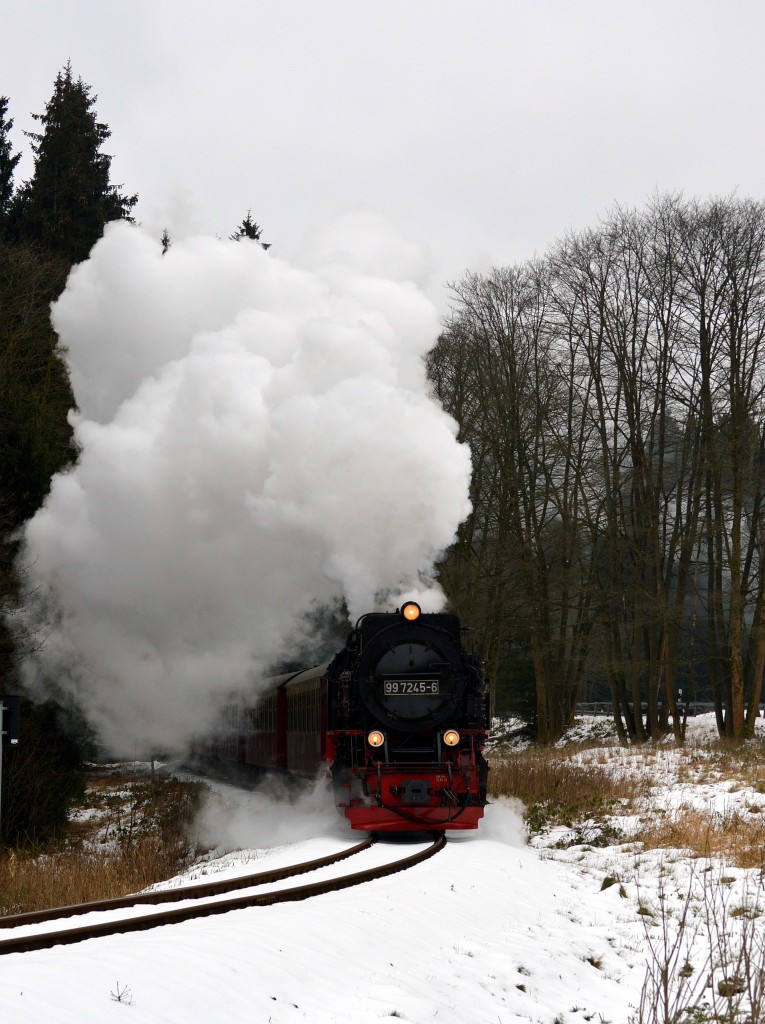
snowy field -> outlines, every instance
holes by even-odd
[[[445,850],[414,869],[353,889],[299,903],[241,910],[217,917],[43,951],[0,957],[0,1020],[40,1024],[183,1024],[220,1022],[346,1024],[389,1021],[511,1024],[515,1022],[624,1024],[637,1017],[647,966],[672,957],[673,979],[700,1008],[682,1021],[707,1022],[722,1004],[729,1010],[742,964],[708,964],[710,918],[724,929],[731,958],[742,927],[747,950],[759,949],[758,903],[765,906],[760,873],[690,858],[676,850],[645,851],[632,842],[601,848],[582,842],[569,846],[561,828],[528,841],[518,806],[502,800],[491,805],[478,832],[452,836]],[[221,788],[218,802],[203,826],[230,847],[243,839],[246,850],[211,857],[168,885],[200,878],[243,874],[322,856],[357,842],[360,837],[325,810],[327,795],[321,790],[288,811],[267,796]],[[716,813],[738,806],[756,815],[765,801],[756,789],[709,781],[677,783],[678,752],[670,745],[645,760],[646,798],[657,812],[694,801]],[[343,865],[357,871],[368,863],[410,853],[417,847],[380,844]],[[629,752],[605,746],[598,757],[615,771],[626,770]],[[708,719],[691,723],[699,741],[712,725]],[[627,837],[634,822],[627,817],[616,822]],[[633,754],[629,766],[640,769],[641,757]]]

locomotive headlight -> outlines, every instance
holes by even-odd
[[[420,617],[421,609],[419,605],[415,602],[411,601],[404,604],[401,610],[401,612],[404,618],[409,621],[414,621]]]
[[[452,729],[446,731],[443,736],[444,743],[449,746],[455,746],[459,743],[460,735],[458,731]]]
[[[368,734],[367,741],[371,747],[378,748],[384,744],[385,738],[383,733],[377,730],[373,730]]]

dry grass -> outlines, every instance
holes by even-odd
[[[584,764],[571,760],[571,750],[530,748],[518,753],[504,756],[495,756],[491,759],[490,796],[516,797],[526,806],[526,820],[531,831],[535,832],[559,824],[571,828],[589,819],[600,818],[619,811],[638,794],[638,781],[634,778],[609,772],[606,767],[590,763]]]
[[[644,823],[633,838],[647,849],[670,848],[682,850],[695,857],[721,857],[728,863],[743,868],[765,868],[765,820],[760,816],[745,815],[736,810],[720,814],[713,814],[690,807],[683,807],[670,814],[652,816],[651,820]]]
[[[572,748],[529,748],[515,754],[491,757],[490,785],[492,796],[514,796],[528,805],[546,800],[554,800],[577,806],[597,806],[635,796],[635,783],[630,778],[618,778],[604,766],[590,762],[586,764],[571,760]]]
[[[759,742],[740,744],[721,742],[705,747],[690,747],[669,753],[666,748],[647,746],[627,750],[577,747],[544,749],[532,748],[491,758],[490,795],[515,796],[525,805],[525,819],[530,833],[541,833],[562,825],[570,831],[560,839],[559,845],[575,845],[585,842],[603,845],[628,839],[648,849],[675,849],[693,857],[720,857],[732,865],[765,869],[765,803],[757,796],[765,792],[765,745]],[[671,785],[672,778],[686,789],[697,785],[720,784],[732,794],[748,791],[752,794],[722,812],[690,802],[669,812],[651,806],[651,787],[659,782]],[[641,819],[637,830],[625,836],[619,830],[615,815],[633,815]]]
[[[708,782],[729,782],[743,787],[748,785],[761,792],[765,792],[765,750],[761,742],[737,743],[719,741],[708,747],[687,749],[681,762],[678,777],[678,781],[691,783]]]
[[[84,805],[75,811],[66,838],[58,847],[38,854],[13,851],[0,855],[0,916],[125,895],[172,876],[189,863],[197,853],[189,837],[189,829],[202,797],[203,785],[171,779],[122,774],[101,770],[89,773]]]

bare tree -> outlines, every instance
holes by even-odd
[[[702,203],[658,196],[642,213],[617,209],[595,230],[570,235],[542,261],[465,277],[454,289],[454,308],[428,366],[437,396],[458,421],[473,454],[472,511],[441,570],[448,593],[468,618],[481,624],[491,663],[498,664],[502,639],[510,632],[526,638],[534,666],[537,727],[542,741],[561,735],[586,674],[604,664],[617,728],[624,742],[659,738],[672,723],[678,741],[684,733],[676,700],[684,666],[691,677],[705,655],[721,734],[739,737],[752,731],[765,671],[765,585],[761,571],[765,482],[765,205],[729,199]]]
[[[735,738],[751,731],[761,688],[763,661],[763,597],[760,562],[763,522],[762,494],[765,468],[765,368],[762,364],[765,324],[765,207],[759,203],[725,200],[706,204],[688,203],[682,215],[682,266],[687,289],[687,354],[699,383],[700,441],[704,467],[704,501],[700,555],[707,584],[704,596],[707,625],[706,642],[719,731]]]
[[[549,325],[550,281],[542,265],[531,264],[491,272],[490,276],[469,275],[454,287],[454,311],[430,360],[430,374],[439,398],[457,419],[473,453],[473,510],[444,569],[451,598],[457,596],[484,620],[490,660],[496,665],[501,637],[508,624],[519,624],[528,639],[535,672],[537,731],[542,742],[559,737],[570,719],[583,676],[590,625],[589,590],[582,585],[583,564],[590,554],[578,533],[577,510],[581,492],[578,480],[586,427],[577,393],[571,388],[569,359]],[[456,594],[450,583],[458,582]]]

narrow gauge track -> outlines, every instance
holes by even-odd
[[[0,928],[9,928],[67,918],[92,912],[130,908],[140,905],[155,905],[170,902],[177,902],[187,899],[202,899],[246,888],[268,884],[313,871],[348,858],[369,848],[376,841],[371,836],[360,843],[336,854],[294,865],[216,882],[208,882],[171,889],[154,891],[31,912],[0,918]]]
[[[302,900],[364,883],[410,868],[439,852],[447,841],[442,833],[425,849],[404,858],[355,873],[281,890],[235,897],[210,903],[200,903],[195,906],[175,908],[144,916],[114,921],[97,922],[62,930],[0,939],[0,954],[47,949],[57,945],[76,943],[92,938],[149,929],[254,906],[264,906]],[[198,899],[275,882],[320,868],[347,858],[368,848],[374,843],[373,837],[341,853],[301,864],[217,883],[212,883],[72,906],[0,919],[0,927],[14,927],[99,911],[190,899]]]

